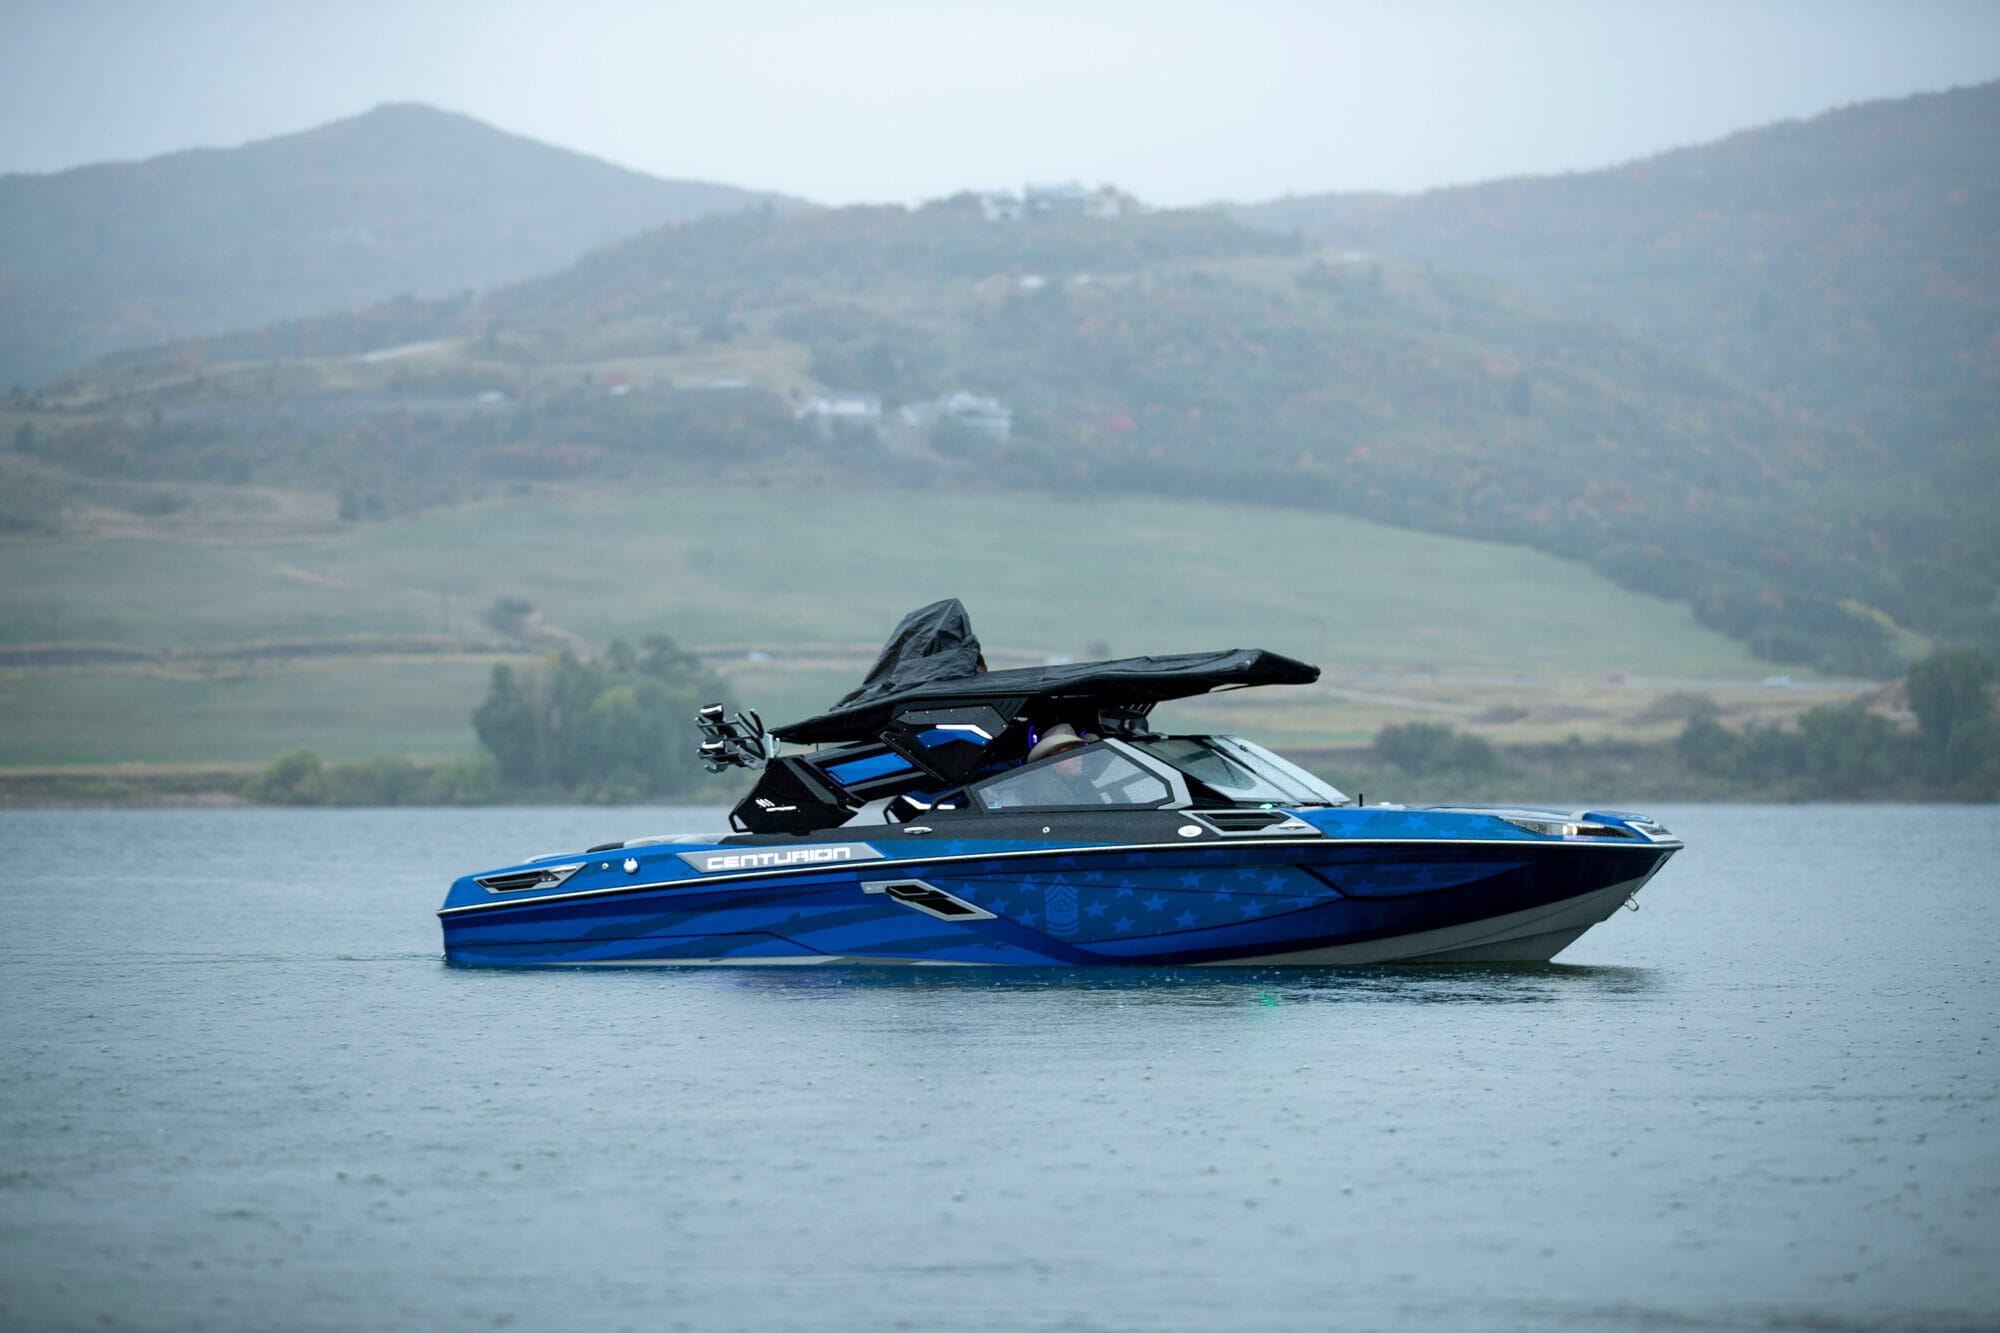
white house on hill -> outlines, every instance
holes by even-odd
[[[829,438],[837,432],[859,431],[878,432],[882,415],[881,400],[876,394],[830,390],[813,395],[799,408],[796,415],[799,419],[807,421],[821,438]]]

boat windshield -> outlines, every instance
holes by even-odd
[[[1137,748],[1168,763],[1233,802],[1296,806],[1348,805],[1349,800],[1343,793],[1301,768],[1259,746],[1235,737],[1165,737],[1133,742]]]
[[[1163,774],[1152,773],[1113,744],[1099,743],[1076,749],[977,784],[969,789],[981,808],[988,811],[1016,808],[1057,808],[1100,805],[1159,806],[1167,804],[1176,795]]]

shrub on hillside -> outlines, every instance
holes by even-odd
[[[1460,734],[1448,725],[1428,723],[1409,723],[1384,726],[1372,741],[1375,757],[1411,775],[1429,776],[1446,774],[1477,775],[1490,773],[1499,766],[1498,756],[1489,742],[1477,736]]]
[[[703,775],[695,713],[703,704],[729,699],[724,684],[665,636],[652,636],[638,650],[616,642],[603,658],[585,660],[565,651],[549,656],[539,668],[518,670],[505,664],[494,667],[487,698],[473,711],[473,723],[483,745],[493,755],[501,785],[516,790],[568,793],[582,800],[623,801],[682,793],[694,787]]]
[[[1909,743],[1885,717],[1869,712],[1857,702],[1847,706],[1810,709],[1798,719],[1801,742],[1801,765],[1816,794],[1847,798],[1874,796],[1893,786],[1908,757]]]
[[[502,793],[497,763],[490,753],[483,750],[478,753],[445,763],[432,772],[424,790],[424,800],[428,803],[444,805],[471,805],[487,803],[498,799]]]
[[[1884,718],[1858,704],[1810,709],[1799,717],[1796,727],[1754,723],[1740,731],[1731,730],[1711,716],[1691,718],[1675,746],[1682,764],[1693,774],[1790,792],[1802,797],[1841,799],[1878,797],[1893,791],[1906,791],[1915,755],[1913,739]]]
[[[1990,714],[1961,725],[1954,731],[1945,755],[1945,769],[1949,791],[1960,798],[1983,801],[2000,801],[2000,717]]]
[[[394,806],[412,803],[420,797],[424,783],[423,777],[410,760],[401,756],[380,756],[369,759],[335,764],[324,769],[323,798],[326,804],[348,806]]]
[[[1993,710],[1988,690],[1995,673],[1993,660],[1974,648],[1939,649],[1911,667],[1905,681],[1912,710],[1917,714],[1924,746],[1940,776],[1949,781],[1948,750],[1958,730],[1988,718]]]
[[[277,805],[393,806],[425,801],[430,791],[424,776],[409,759],[399,756],[383,756],[328,765],[311,748],[299,747],[279,755],[261,772],[245,782],[241,791],[250,800]]]
[[[243,794],[249,799],[265,803],[289,805],[321,803],[325,798],[325,776],[323,762],[317,752],[309,748],[299,747],[279,755],[260,773],[244,783]]]

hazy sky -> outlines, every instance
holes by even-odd
[[[1408,190],[1515,174],[1587,169],[1837,105],[2000,78],[2000,2],[1955,0],[1595,3],[1301,3],[1290,0],[947,3],[674,2],[409,0],[0,0],[0,171],[39,171],[273,136],[345,117],[386,101],[422,101],[647,172],[781,190],[824,202],[913,201],[962,189],[1058,180],[1111,181],[1161,205],[1353,189]]]

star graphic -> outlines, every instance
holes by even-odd
[[[1241,903],[1241,909],[1246,916],[1257,916],[1261,914],[1262,905],[1253,899]]]
[[[1180,927],[1185,928],[1192,926],[1196,920],[1196,915],[1191,911],[1185,911],[1175,918],[1176,922]]]
[[[1261,872],[1257,867],[1251,866],[1238,867],[1237,876],[1240,879],[1255,879],[1259,876]]]
[[[1213,894],[1214,901],[1227,903],[1231,900],[1232,894],[1230,890],[1225,888]]]
[[[1265,880],[1263,885],[1267,890],[1275,893],[1285,887],[1287,882],[1284,876],[1275,873]]]
[[[1085,911],[1094,918],[1101,917],[1106,909],[1106,905],[1100,901],[1094,900],[1086,904]]]
[[[1164,907],[1165,901],[1157,892],[1144,901],[1143,904],[1148,911],[1157,911]]]
[[[1004,916],[1008,914],[1010,905],[1008,901],[1001,901],[993,904],[991,909],[997,915]]]
[[[1180,883],[1182,888],[1195,888],[1200,886],[1201,878],[1199,873],[1191,871],[1181,877]]]
[[[1128,884],[1122,884],[1116,890],[1115,897],[1122,898],[1132,896],[1134,891],[1133,887]]]
[[[1060,857],[1056,863],[1058,869],[1065,868],[1075,868],[1078,864],[1077,858],[1072,856]]]
[[[1098,871],[1090,871],[1084,875],[1085,882],[1095,883],[1103,881],[1104,877],[1103,873]]]
[[[1305,896],[1301,896],[1291,900],[1294,908],[1298,909],[1306,907],[1311,900]]]
[[[1120,933],[1127,933],[1132,929],[1135,923],[1128,917],[1121,916],[1114,924],[1114,929]]]
[[[1126,856],[1125,861],[1128,866],[1146,866],[1149,862],[1149,853],[1131,853]]]
[[[1038,915],[1036,911],[1029,909],[1025,909],[1019,916],[1019,919],[1022,924],[1030,926],[1034,925]]]

